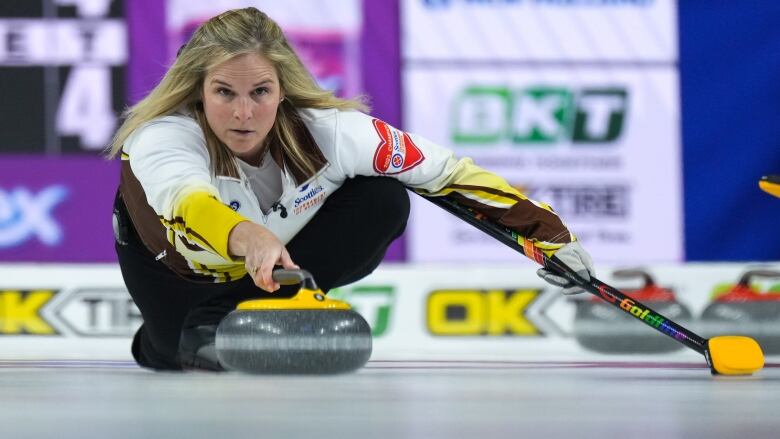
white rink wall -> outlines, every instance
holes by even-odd
[[[424,265],[386,264],[360,282],[332,291],[329,295],[349,301],[366,319],[374,330],[374,351],[371,360],[414,359],[505,360],[588,360],[635,357],[671,360],[694,360],[702,358],[694,352],[677,345],[637,320],[630,320],[586,295],[568,298],[539,279],[532,264],[520,259],[516,265]],[[129,359],[130,338],[142,320],[124,286],[118,266],[111,264],[0,264],[0,359]],[[617,279],[612,275],[617,268],[641,268],[653,276],[658,285],[673,291],[678,302],[668,309],[675,313],[683,309],[682,317],[673,320],[705,336],[741,331],[759,339],[769,356],[780,352],[780,300],[765,300],[755,303],[730,303],[715,316],[716,322],[704,320],[714,290],[735,284],[745,271],[757,269],[780,271],[780,264],[722,264],[658,265],[643,267],[598,267],[600,279],[620,289],[632,290],[643,286],[641,278]],[[780,277],[758,277],[753,282],[760,292],[780,291]]]

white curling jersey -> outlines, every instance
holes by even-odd
[[[188,279],[218,282],[234,280],[246,275],[243,259],[228,255],[228,236],[233,227],[241,221],[249,220],[265,227],[286,244],[311,220],[329,196],[349,178],[359,175],[391,177],[427,196],[449,195],[519,233],[540,249],[550,252],[575,239],[549,205],[528,199],[500,177],[477,166],[468,158],[456,158],[453,152],[425,138],[399,130],[380,120],[360,112],[331,109],[300,109],[299,114],[302,122],[299,135],[305,137],[321,155],[323,165],[313,177],[302,181],[299,173],[285,165],[281,169],[281,194],[277,200],[261,200],[235,157],[239,178],[213,175],[205,138],[199,125],[191,116],[179,113],[159,118],[140,126],[123,145],[120,191],[134,225],[145,245],[174,271]],[[271,207],[264,210],[260,204]]]

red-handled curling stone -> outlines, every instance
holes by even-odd
[[[273,277],[275,281],[284,285],[301,283],[301,288],[295,297],[287,299],[260,299],[243,302],[220,322],[216,335],[217,355],[221,364],[227,369],[256,374],[334,374],[352,371],[362,367],[368,360],[372,351],[371,331],[369,325],[361,315],[351,309],[347,303],[327,298],[316,285],[310,273],[304,270],[274,270]]]
[[[573,331],[575,338],[580,345],[587,349],[602,353],[620,354],[672,352],[684,348],[681,344],[663,334],[653,331],[649,331],[642,325],[638,325],[634,317],[594,296],[587,300],[577,301]],[[670,319],[685,326],[692,318],[692,314],[686,306],[676,300],[674,293],[668,289],[658,286],[650,275],[642,270],[618,270],[613,273],[614,279],[628,279],[640,277],[644,280],[644,285],[636,290],[623,290],[627,296],[637,300]]]
[[[717,288],[713,295],[713,300],[704,310],[701,316],[702,333],[709,337],[724,334],[741,335],[754,338],[761,346],[765,354],[780,354],[780,294],[773,292],[761,292],[759,288],[751,283],[756,278],[780,278],[780,271],[764,269],[757,269],[744,272],[737,283],[722,290]]]

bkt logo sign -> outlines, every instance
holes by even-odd
[[[0,248],[6,248],[16,246],[36,236],[43,243],[50,246],[58,245],[63,237],[62,229],[53,217],[52,212],[55,207],[67,197],[68,191],[63,185],[54,185],[45,188],[38,193],[34,193],[23,187],[16,188],[9,191],[0,188]]]
[[[608,144],[618,139],[623,134],[628,106],[627,90],[620,88],[584,88],[577,91],[554,87],[538,87],[521,89],[475,86],[466,89],[456,98],[453,113],[453,141],[457,144],[490,144],[508,142],[515,144],[549,144],[565,142],[576,144]]]

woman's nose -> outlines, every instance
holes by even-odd
[[[253,114],[253,107],[254,103],[251,99],[245,98],[240,98],[236,100],[233,115],[234,117],[240,120],[247,120],[252,118]]]

